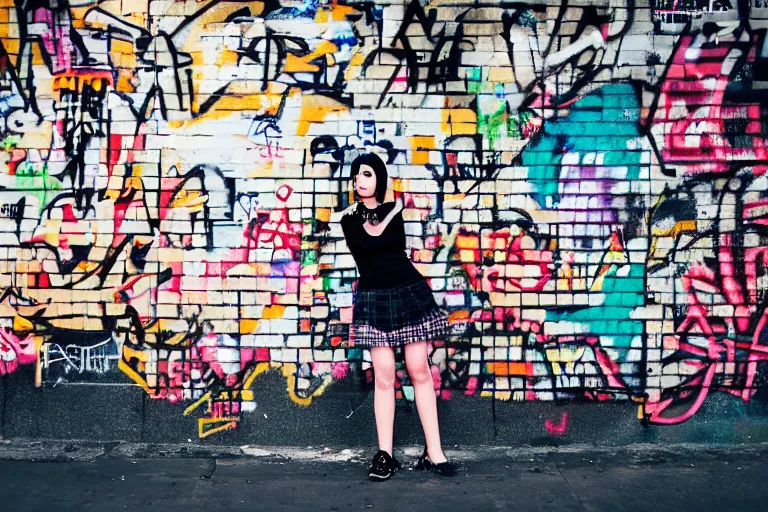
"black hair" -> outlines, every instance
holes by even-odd
[[[378,155],[373,153],[364,153],[357,157],[351,164],[351,172],[350,176],[353,181],[359,172],[361,166],[366,165],[372,168],[376,177],[376,187],[375,194],[376,200],[380,203],[384,202],[387,190],[388,182],[388,175],[386,165]]]

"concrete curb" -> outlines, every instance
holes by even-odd
[[[247,445],[239,447],[186,444],[161,444],[116,442],[93,442],[77,440],[40,440],[15,439],[0,441],[0,459],[9,460],[75,462],[91,461],[103,457],[112,457],[130,459],[179,459],[186,458],[239,459],[245,461],[284,461],[342,463],[365,463],[375,451],[375,447],[354,447],[339,449],[328,447],[257,446]],[[752,459],[768,457],[768,443],[740,444],[639,444],[619,446],[570,445],[558,447],[504,446],[470,446],[446,448],[446,456],[459,463],[493,459],[508,459],[511,463],[542,461],[553,458],[561,461],[576,460],[583,462],[597,460],[605,462],[614,459],[626,464],[661,463],[671,460],[716,460],[733,457]],[[415,460],[424,449],[420,445],[395,448],[396,455],[406,461]]]

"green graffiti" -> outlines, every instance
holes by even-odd
[[[467,89],[469,93],[478,95],[475,105],[477,120],[477,128],[478,134],[483,135],[488,144],[488,148],[493,152],[496,147],[496,141],[500,138],[511,138],[520,139],[524,138],[523,127],[529,123],[532,116],[531,112],[525,111],[518,113],[511,112],[505,97],[506,93],[504,84],[491,82],[483,79],[483,70],[479,66],[467,69]]]
[[[478,107],[477,117],[478,121],[478,133],[482,134],[487,139],[490,150],[495,150],[495,140],[505,135],[511,135],[510,130],[510,125],[507,113],[506,102],[502,100],[496,110],[489,114],[484,113],[480,111],[480,107]]]
[[[41,213],[43,209],[56,197],[61,189],[61,183],[55,178],[51,177],[48,173],[48,166],[47,162],[43,164],[42,170],[38,171],[28,160],[19,164],[16,171],[15,182],[15,189],[26,191],[29,195],[38,198],[38,213]]]
[[[495,143],[497,139],[505,137],[508,138],[523,139],[525,136],[523,131],[523,127],[529,124],[533,114],[529,111],[525,111],[515,114],[509,111],[508,106],[505,100],[499,100],[497,107],[493,112],[489,113],[483,112],[481,106],[478,106],[477,114],[478,124],[478,133],[484,136],[488,143],[490,150],[495,150]]]
[[[17,146],[17,142],[14,137],[13,137],[9,135],[5,137],[5,138],[2,142],[3,147],[6,151],[10,151]]]

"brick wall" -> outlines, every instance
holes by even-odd
[[[342,238],[337,213],[349,204],[349,164],[360,152],[378,151],[388,163],[392,193],[403,200],[409,254],[451,316],[452,337],[431,349],[436,389],[445,400],[458,393],[498,401],[623,400],[648,423],[679,424],[694,415],[711,392],[724,391],[746,401],[764,385],[768,260],[764,94],[766,8],[759,5],[593,0],[532,3],[396,0],[377,2],[216,1],[80,2],[45,0],[23,4],[0,0],[0,111],[4,119],[0,175],[0,374],[28,371],[30,385],[92,381],[140,385],[151,398],[187,403],[203,437],[235,427],[242,414],[252,411],[261,373],[282,372],[291,399],[304,405],[353,374],[371,382],[370,355],[347,342],[356,269]],[[412,401],[412,388],[402,367],[397,390],[399,398]]]

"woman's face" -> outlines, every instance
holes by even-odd
[[[371,167],[367,165],[361,165],[358,173],[355,178],[355,189],[360,198],[369,198],[375,196],[377,182],[375,173]]]

